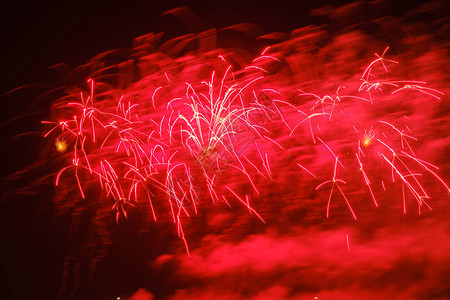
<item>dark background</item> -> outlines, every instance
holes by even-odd
[[[40,122],[48,116],[48,103],[30,104],[33,99],[52,86],[39,83],[51,81],[53,75],[48,72],[48,67],[64,61],[72,68],[83,64],[96,54],[112,49],[129,47],[135,37],[150,32],[168,31],[175,36],[188,32],[182,26],[172,23],[172,19],[160,15],[164,12],[181,5],[187,6],[199,15],[204,22],[205,29],[212,27],[220,28],[242,22],[250,22],[262,25],[267,32],[279,31],[284,32],[322,20],[310,17],[308,13],[312,8],[327,4],[345,4],[345,1],[228,1],[221,3],[213,1],[194,2],[166,1],[126,1],[122,0],[98,1],[82,1],[65,2],[59,1],[9,1],[1,7],[0,34],[1,44],[0,71],[0,116],[1,178],[26,167],[35,161],[39,147],[44,146]],[[4,181],[1,186],[3,202],[0,213],[2,249],[2,262],[0,275],[4,278],[1,286],[5,291],[0,294],[1,299],[37,299],[54,297],[53,290],[58,284],[63,251],[59,249],[58,239],[64,237],[64,229],[55,228],[51,220],[53,215],[51,199],[37,199],[24,193],[16,198],[5,198],[5,190],[11,188],[9,181]],[[401,0],[392,1],[390,15],[397,15],[421,2]],[[29,84],[34,86],[12,93],[8,91]],[[123,267],[126,276],[136,276],[130,272],[131,268]],[[16,189],[22,189],[21,183],[17,183]]]
[[[6,91],[19,85],[37,81],[47,67],[59,62],[65,62],[72,66],[81,64],[98,53],[114,48],[129,47],[134,37],[153,31],[167,31],[169,26],[181,32],[184,28],[166,22],[161,13],[179,6],[186,6],[198,14],[204,21],[205,26],[220,28],[242,22],[249,22],[261,25],[269,32],[277,31],[286,32],[319,20],[309,17],[309,11],[313,8],[325,5],[341,5],[352,2],[339,0],[299,1],[286,0],[276,1],[241,1],[233,0],[220,2],[210,1],[151,1],[135,0],[85,1],[65,1],[10,1],[2,6],[0,34],[2,42],[1,56],[2,70],[1,75],[2,91]],[[395,0],[397,1],[384,1],[389,3],[387,14],[398,15],[425,1]]]

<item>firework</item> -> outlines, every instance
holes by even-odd
[[[49,137],[59,128],[55,146],[71,162],[60,170],[56,176],[56,185],[61,185],[65,173],[72,172],[80,197],[86,198],[84,186],[98,185],[110,200],[118,221],[131,208],[147,203],[153,220],[157,221],[161,212],[169,215],[189,254],[187,241],[183,228],[183,219],[198,213],[198,206],[208,198],[214,203],[224,203],[229,206],[236,200],[264,223],[264,217],[251,206],[251,199],[261,197],[261,185],[276,178],[279,171],[271,162],[280,153],[292,150],[283,146],[282,138],[273,131],[285,131],[288,137],[316,150],[316,158],[308,163],[311,167],[306,168],[303,161],[291,161],[317,181],[315,189],[319,193],[329,187],[325,215],[329,218],[333,199],[342,198],[354,219],[358,220],[350,195],[352,187],[364,186],[375,207],[379,207],[379,199],[386,190],[386,183],[399,184],[402,192],[403,210],[406,214],[408,194],[415,199],[420,211],[422,206],[431,207],[428,203],[430,196],[423,183],[424,172],[430,175],[449,191],[448,185],[438,173],[438,167],[417,156],[412,147],[418,140],[404,121],[400,127],[397,119],[380,119],[369,112],[387,100],[393,101],[408,89],[439,100],[442,95],[440,91],[425,86],[426,82],[397,80],[390,77],[392,67],[400,65],[397,61],[386,58],[388,47],[365,67],[359,82],[337,85],[334,94],[321,95],[299,89],[293,91],[273,89],[270,85],[281,86],[273,82],[266,65],[273,63],[281,64],[283,59],[266,47],[247,67],[235,71],[224,54],[216,57],[216,67],[205,81],[189,82],[178,80],[168,72],[163,72],[157,86],[144,79],[118,95],[104,93],[96,94],[98,84],[92,79],[87,80],[89,91],[71,95],[76,101],[66,101],[63,110],[72,117],[44,124],[53,124],[44,136]],[[301,101],[296,103],[287,96],[296,92]],[[324,177],[327,169],[332,173],[331,178]]]

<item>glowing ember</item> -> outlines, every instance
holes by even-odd
[[[55,144],[57,151],[61,152],[65,152],[67,148],[67,145],[65,141],[63,140],[57,139],[55,142]]]

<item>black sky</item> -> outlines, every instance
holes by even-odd
[[[48,67],[64,61],[72,68],[81,65],[97,54],[112,49],[130,47],[134,38],[152,31],[173,31],[174,35],[186,33],[186,29],[180,24],[171,23],[173,20],[160,14],[178,6],[185,6],[196,12],[207,27],[221,28],[243,22],[251,22],[262,26],[268,33],[276,31],[286,32],[310,24],[314,21],[308,13],[311,9],[320,5],[352,2],[339,0],[329,1],[322,0],[316,1],[287,0],[275,1],[246,1],[232,0],[221,3],[214,1],[135,0],[63,1],[29,1],[10,1],[2,6],[0,13],[0,36],[1,40],[0,61],[0,95],[23,85],[42,82],[48,74]],[[53,227],[50,220],[34,224],[33,217],[39,222],[52,217],[51,203],[40,200],[30,203],[30,197],[23,196],[11,206],[2,206],[3,210],[0,216],[5,240],[16,244],[10,244],[3,258],[9,260],[7,271],[15,270],[11,266],[17,264],[16,273],[0,274],[9,278],[1,287],[10,288],[8,296],[15,299],[10,287],[24,288],[34,280],[40,268],[45,269],[41,274],[58,274],[52,262],[61,260],[61,251],[45,252],[55,246],[44,244],[49,241],[57,244],[56,239],[63,234]],[[1,97],[0,124],[0,179],[9,174],[33,162],[39,143],[44,143],[39,125],[41,120],[45,118],[47,112],[33,111],[33,107],[27,106],[34,98],[46,89],[40,89]],[[405,6],[411,7],[421,1],[408,1],[396,0],[391,14],[399,14]],[[36,130],[36,135],[22,136],[19,142],[16,136]],[[35,249],[27,249],[27,242],[38,247]],[[48,284],[48,280],[56,279],[42,277],[42,282]],[[30,113],[37,113],[29,117],[20,117]],[[35,210],[41,211],[42,215],[36,216]],[[34,142],[33,146],[24,148],[24,146]],[[25,232],[26,236],[16,236]],[[24,269],[31,274],[23,274]],[[36,257],[42,260],[36,263]],[[9,231],[9,226],[16,226]]]

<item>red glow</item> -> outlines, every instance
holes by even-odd
[[[408,298],[417,295],[417,290],[401,291],[402,282],[378,293],[365,279],[376,280],[402,261],[402,255],[410,249],[417,256],[424,256],[433,248],[427,241],[427,231],[435,242],[447,231],[427,219],[444,212],[450,191],[446,152],[449,139],[443,132],[448,128],[446,82],[413,69],[420,60],[412,51],[403,53],[385,41],[366,43],[369,38],[357,31],[338,35],[321,48],[321,28],[307,27],[282,40],[268,39],[255,56],[235,48],[208,48],[209,37],[185,36],[159,43],[160,37],[150,34],[136,39],[128,61],[109,66],[104,58],[88,62],[89,77],[67,89],[67,95],[54,101],[52,120],[42,122],[46,127],[44,135],[56,148],[62,165],[54,175],[57,193],[66,197],[60,207],[94,206],[94,222],[105,246],[112,243],[98,219],[107,218],[125,227],[141,218],[145,220],[145,231],[171,229],[178,237],[177,243],[166,242],[163,254],[155,255],[150,267],[156,270],[170,266],[180,279],[179,288],[170,295],[176,299],[212,299],[224,294],[226,299],[287,299],[366,299],[376,295]],[[271,273],[289,281],[275,280],[267,289],[252,287],[250,281],[264,280]],[[301,275],[305,290],[296,287],[297,281],[286,275],[294,270]],[[202,288],[184,286],[184,278],[199,280]],[[244,292],[222,288],[229,283],[233,286],[246,285]],[[364,277],[352,283],[349,275],[339,282],[340,273]],[[449,259],[439,249],[436,260],[439,264]],[[190,50],[190,43],[197,38],[201,49]],[[434,265],[428,270],[435,275],[445,271]],[[402,222],[416,224],[413,235]],[[153,296],[142,290],[135,298]],[[316,280],[308,280],[309,270]],[[64,280],[72,280],[66,272]],[[103,212],[111,209],[113,216]]]
[[[365,185],[375,205],[382,191],[376,186],[385,181],[400,185],[403,192],[402,200],[405,213],[407,200],[411,195],[417,202],[420,213],[422,205],[432,209],[428,202],[429,196],[421,179],[429,173],[449,191],[448,185],[430,166],[436,167],[414,153],[411,141],[418,142],[403,120],[403,130],[392,124],[400,121],[395,119],[390,122],[371,117],[365,112],[372,110],[377,103],[403,101],[401,93],[408,89],[425,94],[431,101],[443,93],[420,82],[383,78],[398,62],[387,58],[388,48],[369,63],[361,76],[362,84],[357,88],[357,82],[338,85],[335,94],[320,96],[314,93],[301,91],[302,103],[297,104],[285,96],[296,91],[285,87],[278,90],[271,87],[284,85],[274,80],[263,67],[251,65],[239,71],[232,71],[232,66],[225,64],[223,54],[213,61],[215,69],[207,80],[194,82],[172,82],[165,71],[166,84],[145,86],[139,81],[117,96],[109,95],[99,97],[94,79],[88,79],[89,93],[79,92],[79,102],[67,102],[66,109],[74,112],[71,119],[59,121],[44,136],[61,127],[58,141],[67,140],[73,147],[72,165],[62,168],[57,177],[57,186],[63,171],[73,170],[81,196],[85,198],[83,185],[96,181],[113,203],[117,221],[120,215],[127,217],[127,209],[141,203],[149,203],[154,221],[165,206],[159,203],[164,197],[168,203],[168,212],[188,249],[181,220],[191,215],[190,210],[197,214],[197,206],[208,198],[213,202],[230,204],[231,199],[237,199],[264,222],[264,218],[250,205],[250,199],[261,195],[259,185],[272,181],[278,170],[270,164],[280,152],[293,150],[282,146],[284,137],[276,134],[273,130],[290,132],[290,139],[307,141],[307,130],[313,138],[309,147],[325,147],[326,151],[318,151],[315,160],[318,168],[310,170],[292,161],[316,179],[316,173],[331,167],[332,177],[318,184],[316,190],[324,189],[330,184],[325,214],[329,218],[332,199],[342,197],[353,217],[357,221],[356,214],[346,194],[347,185]],[[281,63],[282,56],[266,48],[252,63]],[[343,144],[351,150],[353,159],[340,160]],[[348,173],[338,177],[338,171],[357,169],[361,172]],[[80,180],[79,172],[88,171],[90,179]],[[67,144],[57,141],[58,150],[63,152]],[[153,82],[163,82],[161,78],[155,77]],[[381,180],[370,179],[376,173]],[[163,198],[155,196],[162,192]],[[363,181],[357,179],[361,173]],[[234,181],[223,180],[232,177]],[[334,160],[329,161],[330,153]]]

